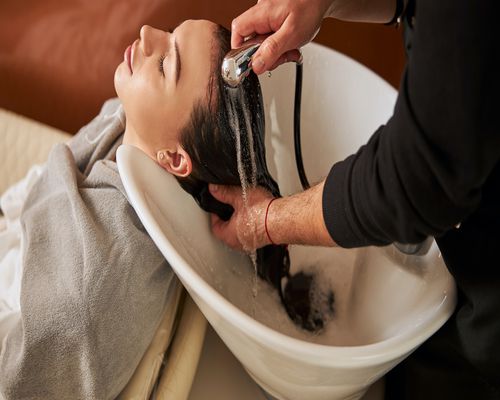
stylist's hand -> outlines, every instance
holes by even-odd
[[[232,248],[238,250],[251,251],[269,244],[265,229],[265,213],[268,203],[272,200],[273,196],[263,188],[259,187],[247,190],[248,209],[245,208],[243,202],[242,191],[239,186],[227,186],[210,184],[209,187],[210,192],[217,200],[230,205],[234,208],[234,213],[229,221],[224,221],[214,214],[211,215],[212,230],[215,236]]]
[[[312,40],[316,35],[320,28],[322,21],[327,15],[334,0],[259,0],[257,4],[232,21],[231,48],[240,47],[245,38],[254,35],[270,34],[252,58],[252,68],[256,75],[272,69],[287,61],[297,61],[301,58],[298,49]]]

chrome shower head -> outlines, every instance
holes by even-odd
[[[221,68],[222,76],[225,82],[230,86],[234,88],[238,86],[248,75],[251,70],[251,58],[260,46],[261,42],[257,42],[254,40],[250,40],[244,43],[241,47],[229,51],[224,58]]]

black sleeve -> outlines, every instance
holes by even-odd
[[[387,244],[396,241],[407,243],[418,242],[428,235],[439,236],[460,222],[476,208],[481,199],[481,188],[500,156],[499,86],[499,25],[496,21],[495,1],[418,0],[411,52],[403,77],[393,117],[373,134],[368,143],[355,154],[333,166],[326,180],[323,196],[323,210],[325,222],[331,236],[342,247]]]

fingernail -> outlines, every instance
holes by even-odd
[[[260,56],[253,59],[252,60],[252,66],[254,70],[256,73],[264,69],[265,64],[262,58]]]
[[[218,185],[214,184],[209,184],[209,190],[212,192],[217,192],[218,190]]]

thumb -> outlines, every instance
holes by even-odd
[[[223,203],[228,204],[234,207],[235,203],[240,199],[242,195],[241,192],[241,188],[238,186],[230,186],[213,184],[209,184],[209,190],[213,197]]]
[[[288,20],[286,20],[279,30],[265,39],[252,59],[252,69],[256,74],[260,74],[270,69],[274,66],[282,54],[292,49],[296,49],[296,46],[290,46],[291,37],[293,33],[289,28]]]

